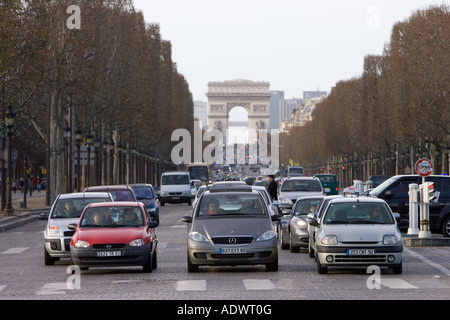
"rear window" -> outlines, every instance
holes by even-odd
[[[315,180],[285,180],[282,185],[281,190],[282,191],[288,192],[293,191],[322,191],[321,185],[319,181]]]

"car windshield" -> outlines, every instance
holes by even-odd
[[[145,225],[144,220],[144,215],[139,207],[110,206],[105,207],[101,207],[93,207],[87,208],[82,217],[81,216],[80,227],[91,228],[103,228],[108,227],[112,228],[119,227],[140,227]]]
[[[377,203],[363,203],[359,202],[357,203],[344,203],[330,204],[323,220],[323,224],[393,224],[394,222],[393,218],[385,204]]]
[[[321,191],[321,186],[319,181],[315,180],[285,180],[283,184],[282,183],[281,191],[289,192],[290,191]]]
[[[132,187],[137,199],[152,199],[154,198],[154,194],[152,188],[148,186],[144,187]]]
[[[305,215],[316,212],[323,199],[306,199],[304,200],[300,200],[296,202],[295,207],[293,211],[293,216]]]
[[[80,218],[81,214],[84,209],[89,203],[100,202],[107,202],[112,201],[108,198],[101,197],[96,197],[94,198],[67,199],[59,199],[55,205],[50,217],[52,219],[59,219],[76,218]]]
[[[196,215],[199,217],[212,217],[236,215],[246,216],[253,215],[267,215],[266,207],[260,195],[258,194],[249,193],[247,194],[220,194],[222,195],[215,194],[205,195],[201,198],[201,202],[197,209]]]
[[[395,177],[391,177],[383,182],[375,188],[371,190],[370,190],[369,194],[373,196],[378,197],[380,193],[384,191],[387,185],[388,186],[392,184],[392,183],[396,181],[396,179]]]

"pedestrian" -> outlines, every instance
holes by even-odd
[[[276,182],[274,179],[274,175],[268,175],[268,179],[270,183],[269,184],[268,188],[268,192],[272,199],[274,200],[278,200],[277,193],[278,187]]]
[[[21,177],[19,184],[21,192],[22,193],[24,192],[25,182],[24,183],[24,179],[25,178]]]
[[[38,176],[36,181],[37,187],[37,192],[40,193],[41,191],[41,178],[39,177]]]
[[[29,189],[30,195],[30,197],[32,197],[33,185],[33,183],[31,179],[27,179],[27,185]]]
[[[15,195],[17,188],[17,182],[18,181],[14,180],[12,186],[12,188]]]

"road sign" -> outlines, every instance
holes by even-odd
[[[429,175],[433,172],[433,164],[430,159],[425,158],[421,158],[423,159],[419,159],[415,164],[415,169],[416,173],[423,177],[425,177]]]

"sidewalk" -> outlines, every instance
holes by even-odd
[[[15,210],[13,216],[5,217],[0,211],[0,232],[34,221],[38,220],[40,212],[44,212],[49,211],[51,207],[46,205],[46,194],[45,190],[38,193],[34,191],[31,197],[28,192],[26,199],[27,204],[27,208],[21,208],[20,203],[23,199],[23,193],[17,192],[12,194],[12,206]]]

